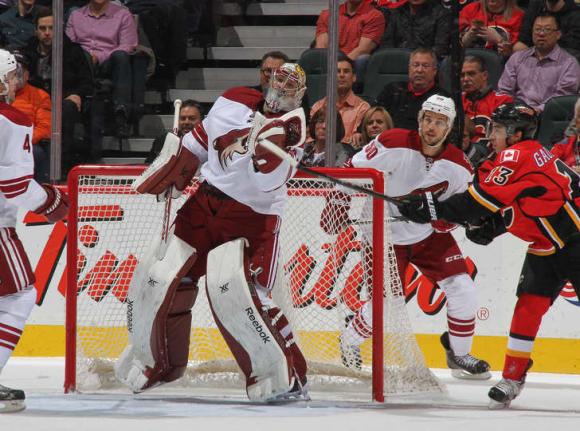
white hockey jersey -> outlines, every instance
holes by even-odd
[[[205,180],[235,200],[248,206],[258,213],[267,214],[282,215],[287,196],[286,181],[296,173],[287,160],[283,162],[268,175],[254,170],[251,153],[248,149],[247,138],[252,126],[253,115],[263,102],[262,92],[246,87],[238,87],[227,91],[217,99],[206,118],[189,133],[183,137],[182,144],[202,161],[201,174]],[[302,157],[303,149],[298,147],[292,154],[298,161]]]
[[[0,102],[0,228],[16,227],[16,217],[18,206],[31,211],[38,208],[46,201],[47,195],[43,188],[33,179],[34,163],[32,149],[32,124],[30,119],[24,114],[6,103]]]
[[[351,166],[363,168],[373,168],[383,172],[385,176],[385,194],[391,197],[399,197],[414,193],[419,193],[424,191],[441,192],[438,200],[444,200],[454,194],[465,191],[472,180],[473,171],[471,165],[462,151],[452,145],[447,145],[444,151],[438,156],[434,158],[423,155],[420,138],[417,132],[401,129],[392,129],[383,132],[347,162],[347,166]],[[420,224],[412,222],[397,221],[391,224],[393,243],[400,245],[407,245],[416,243],[431,235],[434,229],[431,224]],[[389,213],[394,216],[400,215],[396,205],[388,203]]]

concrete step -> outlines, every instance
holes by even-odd
[[[188,70],[179,72],[176,78],[176,87],[179,89],[199,89],[224,90],[235,86],[252,85],[256,85],[259,81],[259,72],[257,68],[193,68]]]
[[[213,60],[260,60],[265,53],[274,49],[270,46],[252,47],[213,47],[208,49],[208,59]],[[296,60],[308,48],[308,44],[300,47],[281,45],[276,47],[276,50],[280,50],[288,55],[290,59]],[[187,53],[187,58],[190,60],[203,60],[203,51],[199,48],[188,48]]]
[[[123,144],[123,150],[130,152],[149,152],[151,148],[154,138],[131,138],[124,141]],[[120,148],[119,142],[118,138],[111,136],[104,136],[102,142],[103,150],[119,150]]]
[[[144,164],[145,158],[143,157],[103,157],[99,164],[110,165],[131,165]]]
[[[312,26],[235,26],[231,27],[224,27],[219,30],[217,40],[217,45],[222,47],[231,46],[242,46],[246,47],[261,46],[268,46],[274,48],[281,46],[303,47],[308,46],[314,40],[316,27]]]
[[[328,8],[328,2],[309,2],[297,0],[280,3],[253,3],[248,6],[246,13],[249,16],[318,16],[323,9]],[[238,3],[223,3],[222,15],[229,16],[238,16],[242,15],[242,9]]]
[[[201,103],[213,103],[224,91],[220,89],[216,90],[195,90],[173,89],[169,91],[168,97],[171,102],[177,98],[184,100],[189,98]],[[147,91],[145,94],[145,103],[154,105],[162,103],[161,94],[155,91]]]

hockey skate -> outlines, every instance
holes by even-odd
[[[341,336],[340,340],[341,360],[345,367],[357,370],[361,370],[362,366],[362,360],[360,348],[359,346],[345,343]]]
[[[269,403],[282,403],[296,401],[310,401],[310,397],[308,391],[308,385],[306,377],[302,383],[298,378],[296,378],[293,387],[287,392],[268,399],[266,402]]]
[[[489,408],[492,409],[501,409],[509,407],[511,403],[521,392],[524,386],[527,372],[533,364],[531,358],[525,373],[520,380],[515,380],[503,378],[494,386],[489,390],[488,395],[490,399]]]
[[[440,341],[446,352],[447,365],[451,371],[452,376],[459,379],[484,380],[491,378],[490,367],[488,363],[469,354],[461,356],[456,356],[450,346],[449,335],[447,331],[440,336]]]
[[[12,412],[16,412],[25,409],[25,402],[24,404],[25,396],[24,391],[10,388],[0,385],[0,413]]]

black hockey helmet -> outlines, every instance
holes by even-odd
[[[533,139],[535,135],[538,123],[537,116],[534,110],[523,102],[513,102],[503,104],[497,107],[492,114],[491,118],[492,122],[500,124],[506,127],[508,137],[518,131],[522,131],[522,139]]]

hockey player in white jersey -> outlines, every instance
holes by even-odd
[[[466,190],[472,178],[472,167],[460,150],[447,142],[447,137],[452,128],[455,117],[455,106],[450,98],[434,94],[424,102],[418,117],[418,132],[400,129],[391,129],[382,133],[345,164],[351,167],[374,168],[385,173],[385,192],[388,196],[396,198],[427,191],[437,194],[442,200],[455,193]],[[476,303],[476,293],[473,281],[467,273],[467,267],[461,252],[450,232],[452,225],[434,225],[400,221],[391,223],[392,236],[399,274],[404,277],[407,266],[412,263],[445,292],[447,300],[447,317],[448,329],[441,337],[441,342],[446,351],[447,363],[454,376],[460,378],[483,379],[490,378],[488,363],[470,355],[475,326]],[[343,363],[348,367],[361,368],[360,344],[372,334],[372,305],[369,300],[358,312],[341,335],[341,350]],[[321,219],[322,228],[328,233],[336,234],[348,220],[350,197],[345,193],[339,191],[329,197]],[[395,204],[388,203],[391,216],[401,216]]]
[[[184,373],[187,364],[192,308],[198,291],[197,280],[205,274],[208,297],[215,321],[245,377],[248,397],[254,401],[271,401],[306,397],[306,362],[294,339],[288,320],[272,300],[270,293],[276,273],[278,253],[278,236],[287,194],[286,181],[296,173],[288,161],[282,161],[259,145],[264,139],[272,142],[299,160],[306,135],[304,113],[300,107],[305,88],[305,74],[298,64],[286,63],[274,72],[266,96],[257,90],[244,87],[230,89],[218,98],[206,118],[180,141],[170,134],[160,155],[133,186],[141,193],[162,194],[170,187],[179,193],[188,184],[200,164],[204,181],[178,212],[163,256],[159,256],[154,244],[149,255],[138,265],[127,295],[131,306],[129,344],[115,366],[116,377],[136,392],[177,379]],[[188,276],[194,283],[182,283],[183,276]]]
[[[15,230],[17,211],[19,207],[45,216],[51,223],[66,217],[68,209],[68,199],[66,195],[51,185],[46,184],[40,185],[33,179],[32,126],[30,119],[9,105],[14,100],[17,83],[17,63],[13,55],[7,51],[0,49],[0,373],[7,362],[20,338],[27,320],[36,300],[36,291],[33,286],[34,274],[27,256]],[[25,392],[0,385],[0,411],[16,411],[24,408]]]

